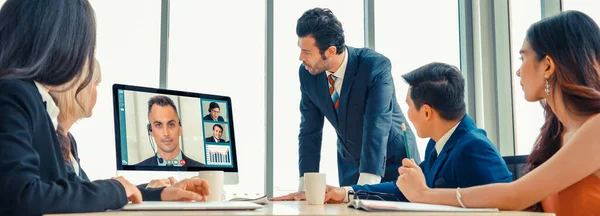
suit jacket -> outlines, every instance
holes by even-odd
[[[406,152],[403,133],[400,125],[407,122],[398,104],[391,72],[391,64],[388,58],[370,49],[347,47],[348,60],[340,95],[340,103],[337,113],[329,94],[327,76],[325,72],[312,76],[304,67],[300,65],[299,74],[301,90],[300,112],[302,116],[299,137],[299,171],[301,177],[306,172],[318,172],[319,168],[324,118],[327,118],[336,131],[337,139],[338,173],[341,186],[356,184],[360,172],[369,173],[382,176],[384,180],[392,180],[397,178],[398,174],[397,169],[401,164],[401,160],[406,157]],[[416,160],[420,158],[413,133],[409,127],[407,132],[409,149]]]
[[[213,142],[214,144],[215,140],[214,136],[212,136],[207,138],[206,137],[205,142]],[[223,139],[219,139],[219,143],[226,143],[228,142]]]
[[[211,115],[209,115],[211,114],[207,115],[202,119],[206,120],[213,121],[213,119]],[[221,116],[219,116],[217,120],[218,121],[224,121],[224,118]]]
[[[0,80],[0,198],[0,215],[38,215],[56,213],[90,212],[121,208],[129,202],[123,187],[117,180],[100,180],[92,182],[83,182],[72,172],[67,171],[55,129],[46,110],[46,106],[34,82],[30,80]]]
[[[512,181],[512,175],[504,161],[499,153],[487,137],[485,131],[477,128],[473,120],[466,114],[461,122],[438,155],[435,148],[435,141],[430,140],[426,149],[426,158],[420,165],[426,179],[427,186],[431,188],[446,188],[469,187],[487,184]],[[407,200],[396,185],[396,181],[390,181],[385,183],[361,186],[356,185],[352,186],[354,191],[378,192],[383,193],[393,194],[402,201],[407,201]],[[396,200],[385,196],[381,198],[394,201]]]
[[[142,194],[143,200],[148,201],[161,201],[161,194],[164,188],[146,188],[147,184],[140,185],[136,185]],[[68,133],[69,138],[71,141],[71,152],[73,156],[79,165],[79,175],[78,175],[81,180],[86,182],[90,182],[90,180],[85,172],[82,167],[80,162],[80,158],[78,156],[78,151],[77,144],[74,138],[71,133]],[[67,164],[67,171],[75,172],[73,164]]]
[[[183,164],[183,167],[205,167],[205,164],[199,162],[192,159],[188,157],[182,152],[182,159],[186,162],[184,166]],[[158,166],[157,156],[155,153],[155,155],[135,165],[138,166]]]

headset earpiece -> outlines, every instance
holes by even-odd
[[[149,133],[153,131],[152,130],[151,124],[147,124],[147,129]]]

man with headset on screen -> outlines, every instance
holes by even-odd
[[[182,153],[179,143],[179,139],[182,134],[181,123],[180,119],[177,113],[177,109],[173,101],[169,97],[163,96],[153,96],[148,102],[148,115],[149,123],[147,126],[150,144],[154,151],[155,155],[135,165],[148,166],[179,166],[204,167],[204,164],[187,157]],[[152,140],[154,140],[158,148],[155,150]]]

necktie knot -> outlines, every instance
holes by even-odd
[[[330,74],[328,77],[329,84],[332,86],[336,85],[335,84],[335,82],[337,78],[334,74]]]

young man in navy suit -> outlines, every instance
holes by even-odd
[[[401,160],[407,156],[405,146],[409,147],[411,153],[418,160],[419,156],[414,135],[408,127],[407,135],[408,144],[403,143],[405,139],[401,127],[406,121],[397,102],[391,70],[391,64],[388,58],[370,49],[345,46],[342,25],[329,9],[315,8],[307,11],[298,19],[296,31],[298,38],[298,45],[301,50],[299,60],[303,62],[299,70],[299,77],[301,89],[300,111],[302,115],[299,137],[299,164],[300,184],[299,191],[273,200],[291,200],[304,199],[302,175],[307,172],[319,172],[319,163],[321,158],[322,132],[325,117],[336,130],[337,140],[337,157],[339,184],[343,186],[358,184],[373,184],[397,179],[398,175],[397,169],[401,166]]]
[[[426,178],[427,185],[432,188],[447,188],[468,187],[500,182],[508,182],[512,180],[512,176],[501,156],[486,135],[485,131],[476,127],[475,123],[466,113],[464,98],[464,80],[457,68],[443,63],[431,63],[402,76],[410,86],[406,101],[409,106],[408,117],[415,127],[418,136],[431,138],[426,148],[425,159],[420,165]],[[328,186],[326,198],[330,203],[338,203],[353,200],[353,193],[362,199],[378,199],[408,201],[398,188],[395,181],[390,181],[385,183],[361,186],[357,185],[341,188]]]

